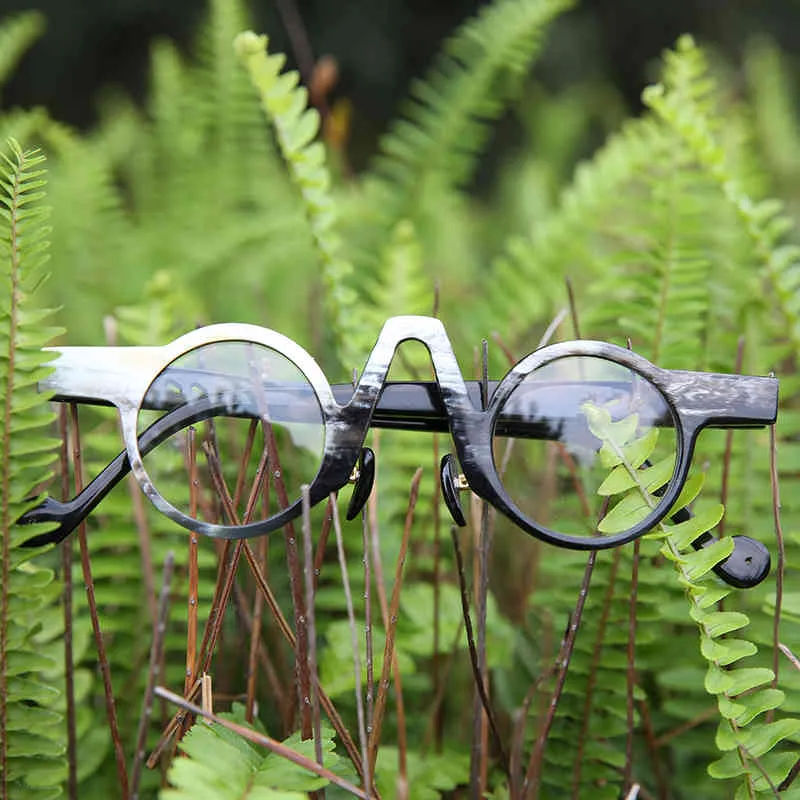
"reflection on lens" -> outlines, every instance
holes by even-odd
[[[571,536],[600,537],[622,533],[642,521],[660,502],[660,496],[675,471],[677,436],[672,412],[658,389],[637,373],[617,363],[597,357],[575,356],[555,360],[527,376],[505,401],[496,419],[493,441],[494,462],[508,494],[524,515],[540,526]]]
[[[276,351],[253,342],[218,342],[192,350],[176,359],[159,374],[147,391],[138,416],[138,430],[144,466],[160,494],[178,510],[194,519],[227,525],[266,519],[299,498],[302,485],[313,481],[322,460],[324,444],[324,424],[320,407],[311,385],[295,364]],[[147,437],[155,437],[157,445],[145,446]]]

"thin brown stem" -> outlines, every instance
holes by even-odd
[[[247,680],[246,720],[251,723],[254,717],[256,697],[257,669],[256,663],[262,650],[261,641],[261,636],[264,600],[262,593],[256,591],[254,600],[252,619],[249,624],[250,630],[250,643]],[[267,558],[267,549],[268,537],[260,537],[257,546],[257,559],[262,570],[266,568]],[[274,671],[270,662],[269,666],[275,679]],[[281,691],[277,698],[283,696]]]
[[[553,675],[557,668],[557,663],[553,663],[548,669],[543,671],[533,682],[526,693],[521,706],[516,715],[509,765],[510,776],[509,783],[511,800],[519,800],[523,797],[522,786],[524,777],[522,769],[522,753],[525,741],[525,732],[530,706],[541,685]]]
[[[787,775],[777,788],[778,791],[784,791],[792,785],[800,772],[800,758],[794,764]]]
[[[196,661],[197,671],[201,674],[208,671],[213,653],[222,627],[225,609],[229,600],[236,571],[243,547],[243,540],[237,541],[235,547],[230,540],[225,540],[220,559],[220,569],[216,586],[198,657]],[[188,729],[191,718],[183,711],[178,711],[164,729],[158,742],[146,762],[148,768],[154,768],[179,728]],[[186,698],[193,699],[200,688],[200,680],[196,678]]]
[[[351,635],[355,684],[355,697],[359,738],[361,753],[362,768],[364,773],[364,787],[369,795],[371,786],[367,745],[367,736],[362,687],[361,660],[356,626],[355,613],[348,572],[342,532],[335,495],[331,494],[330,504],[332,511],[333,527],[335,532],[337,551]],[[367,554],[365,549],[365,559]]]
[[[785,569],[785,544],[781,520],[781,506],[779,482],[779,475],[777,463],[777,450],[775,424],[770,426],[770,471],[774,525],[778,554],[778,560],[776,574],[775,610],[773,620],[773,668],[774,676],[772,682],[772,687],[777,689],[780,662],[779,664],[780,628],[782,609]],[[766,722],[771,722],[774,716],[774,710],[769,710],[766,716]]]
[[[669,800],[670,794],[669,787],[665,779],[660,757],[658,751],[654,729],[648,705],[644,699],[639,702],[639,708],[645,740],[652,764],[658,790],[658,794],[659,800]]]
[[[732,459],[732,453],[734,429],[730,429],[726,432],[724,453],[722,467],[720,501],[723,506],[727,507],[729,488],[730,467]],[[735,374],[741,374],[743,366],[743,361],[745,341],[744,335],[738,338],[735,368]],[[726,520],[724,514],[718,525],[718,534],[721,538],[725,532]]]
[[[255,440],[255,436],[259,427],[259,420],[254,419],[250,422],[237,476],[237,481],[234,489],[233,498],[233,506],[238,510],[244,490],[247,474],[247,465],[249,462]]]
[[[467,584],[463,557],[456,529],[453,525],[450,531],[456,557],[456,563],[461,599],[463,620],[466,633],[471,665],[478,695],[481,701],[481,712],[485,714],[494,737],[506,773],[510,776],[508,759],[491,706],[485,684],[485,676],[480,667],[479,654],[475,642],[469,607]]]
[[[436,736],[435,726],[442,715],[441,711],[443,702],[448,686],[448,682],[458,654],[460,649],[459,644],[461,640],[464,628],[463,619],[458,624],[453,640],[447,653],[447,657],[443,664],[442,675],[438,691],[432,700],[428,719],[423,737],[421,750],[425,751],[430,745],[431,739]]]
[[[157,623],[154,629],[151,647],[150,660],[141,718],[138,730],[131,774],[131,800],[138,800],[139,783],[145,758],[146,739],[152,712],[153,692],[160,676],[164,641],[169,611],[170,589],[174,565],[174,554],[169,550],[164,562],[161,591],[159,596]]]
[[[374,665],[372,619],[372,576],[370,548],[370,526],[368,522],[368,513],[372,514],[374,504],[370,498],[368,511],[362,511],[362,541],[364,580],[364,608],[365,618],[364,623],[365,645],[366,686],[365,697],[365,731],[368,739],[372,731],[374,708]],[[365,775],[370,776],[367,757]],[[371,789],[371,785],[368,781],[365,785],[367,789]]]
[[[188,570],[186,670],[184,685],[184,694],[187,694],[196,675],[198,612],[199,592],[198,536],[195,531],[190,531],[189,540]],[[199,484],[196,457],[196,430],[190,426],[187,438],[187,459],[189,472],[190,506],[190,517],[196,519]]]
[[[286,640],[292,649],[296,650],[296,636],[280,608],[275,597],[257,563],[251,547],[245,541],[245,554],[259,590],[264,594],[266,603]],[[334,705],[323,688],[319,685],[320,703],[325,711],[360,777],[363,781],[359,752],[351,736]]]
[[[790,662],[795,668],[795,669],[800,670],[800,659],[784,644],[779,642],[777,647],[787,658]]]
[[[568,297],[570,316],[574,333],[576,339],[582,339],[573,285],[570,278],[566,276],[565,281]]]
[[[441,521],[440,517],[441,495],[441,479],[439,467],[440,459],[439,436],[434,433],[433,440],[433,463],[435,479],[432,507],[433,537],[433,605],[432,609],[433,623],[432,688],[432,693],[435,698],[439,695],[441,682],[440,623],[441,584],[442,580],[441,567]],[[435,746],[436,752],[440,752],[442,744],[443,728],[443,717],[439,705],[434,720]]]
[[[309,488],[307,484],[301,486],[302,520],[302,526],[304,557],[303,571],[306,599],[308,648],[307,664],[308,669],[313,678],[311,682],[311,710],[315,755],[318,764],[322,765],[323,761],[320,708],[318,686],[317,652],[316,645],[316,625],[313,568],[313,547],[311,529],[311,509]]]
[[[307,32],[298,8],[293,0],[276,0],[276,6],[292,46],[292,50],[298,65],[299,71],[304,84],[309,87],[313,75],[315,60]]]
[[[526,797],[531,791],[535,797],[538,791],[546,742],[555,717],[557,706],[564,688],[570,660],[572,655],[586,600],[597,555],[597,550],[590,552],[573,614],[558,657],[558,669],[555,687],[540,731],[534,744],[523,785],[523,793]]]
[[[412,479],[402,539],[396,565],[394,582],[385,635],[385,643],[380,681],[374,710],[373,727],[369,741],[369,753],[370,775],[374,774],[383,721],[390,685],[389,677],[393,662],[395,637],[403,573],[419,490],[423,469],[418,467]]]
[[[627,651],[626,688],[626,717],[627,723],[624,777],[623,782],[623,791],[628,791],[632,784],[633,760],[634,701],[634,693],[636,680],[635,661],[635,653],[638,589],[638,577],[640,557],[640,539],[636,539],[634,543],[631,578],[631,590],[630,594]]]
[[[308,667],[308,644],[307,615],[302,585],[302,575],[296,536],[294,526],[291,521],[284,526],[284,533],[289,580],[294,609],[296,638],[295,661],[299,709],[301,722],[301,735],[304,740],[310,739],[312,735],[311,703],[310,699],[311,683]],[[277,444],[272,426],[264,423],[264,431],[267,448],[269,468],[272,470],[279,507],[283,510],[289,506],[289,499],[284,480]]]
[[[129,786],[126,763],[117,719],[110,668],[100,623],[94,589],[94,585],[86,534],[85,520],[79,524],[78,533],[82,571],[98,657],[98,662],[104,689],[107,716],[115,755],[118,779],[122,797],[126,799],[129,795]],[[79,494],[83,490],[82,463],[78,410],[76,404],[70,404],[70,418],[73,435],[73,467],[75,494]]]
[[[592,653],[592,657],[581,716],[581,726],[578,738],[572,784],[572,794],[573,800],[578,800],[580,793],[581,777],[584,758],[584,751],[589,731],[594,695],[601,655],[613,597],[616,584],[617,575],[621,554],[621,548],[615,548],[610,573]]]
[[[61,544],[63,583],[65,685],[68,775],[67,780],[67,793],[69,800],[77,800],[77,742],[73,646],[73,584],[72,580],[73,538],[68,536]],[[62,500],[66,501],[70,498],[68,444],[67,408],[64,404],[59,404],[58,423],[61,439],[59,454]]]
[[[713,718],[718,714],[718,707],[713,705],[691,719],[674,728],[658,737],[655,741],[655,746],[660,749],[670,741],[675,738]]]
[[[333,517],[333,510],[336,506],[337,493],[332,493],[327,502],[319,537],[314,557],[313,571],[314,583],[314,591],[316,592],[318,586],[325,555],[325,552],[332,525]]]
[[[398,776],[397,781],[397,800],[409,800],[409,788],[407,754],[407,738],[405,710],[402,686],[402,680],[396,650],[393,654],[393,662],[392,667],[394,680],[397,715]]]
[[[280,681],[276,667],[272,662],[262,641],[258,639],[258,646],[256,650],[256,657],[268,679],[273,696],[280,708],[281,714],[285,712],[285,702],[286,690]],[[234,583],[234,593],[237,604],[237,609],[246,630],[252,634],[254,624],[254,618],[248,608],[246,600],[238,585]],[[255,557],[263,566],[264,560],[260,552]],[[262,545],[267,539],[263,539],[257,544]]]

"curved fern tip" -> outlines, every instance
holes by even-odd
[[[246,31],[238,34],[234,41],[234,47],[238,56],[245,58],[265,52],[267,48],[268,38],[266,35],[258,35],[251,31]]]

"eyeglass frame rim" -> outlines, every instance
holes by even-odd
[[[405,341],[420,341],[430,355],[457,456],[470,488],[525,532],[551,544],[580,550],[603,549],[630,542],[663,520],[684,486],[699,430],[723,419],[723,427],[767,425],[775,418],[747,422],[708,406],[707,395],[719,396],[722,383],[734,382],[742,395],[750,382],[756,403],[777,409],[777,379],[662,369],[633,351],[605,342],[583,340],[555,343],[535,350],[515,364],[500,381],[485,409],[475,408],[443,324],[439,319],[425,316],[403,316],[386,319],[348,403],[337,404],[331,385],[314,358],[302,346],[275,330],[245,323],[222,323],[195,329],[160,347],[122,347],[52,348],[56,352],[80,358],[80,351],[106,356],[137,352],[142,362],[137,374],[127,373],[127,380],[99,391],[76,391],[74,374],[72,395],[109,402],[119,410],[126,450],[132,471],[143,492],[159,511],[185,528],[213,538],[236,539],[262,535],[278,529],[301,513],[300,498],[270,518],[237,526],[217,524],[191,518],[164,499],[149,476],[138,448],[137,422],[139,410],[152,383],[176,359],[200,347],[217,342],[234,341],[250,342],[269,348],[293,363],[309,383],[319,404],[324,430],[322,460],[309,488],[312,505],[346,485],[366,438],[374,411],[398,347]],[[675,471],[658,505],[642,522],[622,533],[596,538],[571,536],[537,524],[518,508],[502,485],[491,445],[494,428],[503,403],[528,375],[553,361],[570,356],[599,357],[632,370],[654,385],[667,403],[678,435]],[[56,376],[42,383],[63,396],[65,391],[56,360]],[[719,385],[704,392],[687,391],[687,384],[696,388],[698,382]],[[774,395],[774,404],[765,400],[767,386]]]

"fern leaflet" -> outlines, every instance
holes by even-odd
[[[47,687],[59,670],[58,647],[63,622],[56,606],[60,590],[52,571],[35,564],[31,551],[19,550],[19,545],[30,536],[30,528],[23,531],[14,526],[17,518],[41,499],[38,488],[49,479],[57,442],[46,434],[52,419],[45,397],[38,394],[37,384],[47,373],[48,355],[41,350],[59,331],[44,324],[52,312],[36,307],[36,292],[43,280],[42,267],[47,259],[47,209],[40,205],[44,195],[44,157],[39,150],[23,151],[14,140],[10,141],[11,157],[4,155],[0,171],[0,266],[3,275],[0,293],[0,535],[2,539],[2,567],[0,609],[0,790],[5,797],[48,798],[58,796],[65,776],[63,720],[58,710],[59,691]]]

